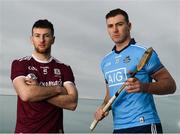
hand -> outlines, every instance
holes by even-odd
[[[94,116],[97,121],[100,121],[101,120],[109,114],[109,112],[104,112],[100,106],[99,109],[98,107],[94,115]]]
[[[126,87],[126,91],[129,93],[142,92],[144,91],[144,84],[140,82],[137,78],[128,78],[126,82],[125,83]]]
[[[66,89],[64,87],[60,86],[56,86],[56,90],[60,93],[58,94],[64,95],[68,95],[68,93]]]
[[[25,83],[29,85],[38,85],[37,77],[33,74],[28,74],[25,78]]]

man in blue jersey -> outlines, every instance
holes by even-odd
[[[176,89],[176,85],[174,80],[168,71],[161,62],[156,52],[153,51],[152,55],[148,62],[143,68],[143,69],[136,74],[134,78],[130,78],[130,73],[134,71],[142,56],[147,49],[138,43],[137,44],[130,34],[131,26],[128,15],[124,10],[119,9],[115,9],[106,14],[106,19],[107,29],[109,34],[115,45],[111,52],[105,56],[101,63],[101,67],[106,83],[106,93],[103,104],[96,110],[95,116],[96,120],[100,120],[107,116],[108,112],[104,113],[102,109],[108,101],[125,82],[126,87],[111,106],[113,118],[114,133],[162,133],[162,128],[160,120],[156,110],[153,98],[153,94],[160,95],[170,94],[174,93]]]

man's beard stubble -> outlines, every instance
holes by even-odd
[[[35,51],[41,54],[50,54],[51,50],[51,47],[46,48],[48,49],[41,50],[37,47],[35,47]]]

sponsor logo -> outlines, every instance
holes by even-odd
[[[37,68],[36,68],[33,66],[28,66],[28,70],[37,71],[38,71]]]
[[[49,86],[58,86],[56,85],[62,86],[62,81],[60,80],[58,81],[54,81],[40,82],[39,85],[42,86],[46,86],[44,87]]]
[[[127,68],[118,68],[120,69],[113,70],[105,73],[105,76],[108,82],[109,87],[115,86],[123,84],[123,82],[127,80],[126,69]]]

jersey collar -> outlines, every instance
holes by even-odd
[[[133,39],[135,38],[132,38],[129,43],[126,47],[119,51],[116,50],[116,44],[113,48],[112,51],[116,51],[114,52],[118,54],[121,52],[132,44],[135,44],[137,42]]]
[[[53,57],[51,56],[48,61],[43,61],[36,58],[35,55],[32,54],[32,56],[34,59],[36,61],[40,63],[50,63],[52,61]]]

